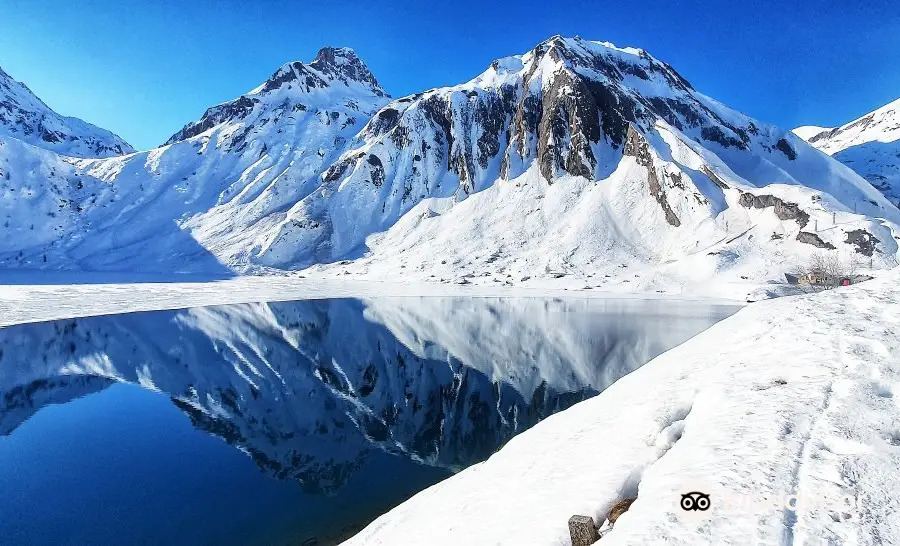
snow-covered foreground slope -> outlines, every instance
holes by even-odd
[[[313,268],[314,275],[348,274],[379,280],[438,280],[514,284],[569,275],[583,279],[622,278],[624,267],[637,268],[656,278],[646,289],[707,283],[710,278],[776,280],[823,249],[834,249],[846,262],[857,256],[879,269],[897,266],[899,211],[855,172],[818,152],[791,133],[740,114],[697,91],[671,67],[640,49],[556,36],[523,54],[499,59],[472,81],[391,100],[352,50],[324,48],[311,63],[287,63],[259,87],[237,99],[212,108],[157,149],[118,158],[71,160],[0,138],[0,208],[5,236],[0,241],[0,268],[215,273]]]
[[[597,396],[550,418],[516,438],[484,462],[422,492],[366,527],[350,544],[397,544],[426,535],[430,544],[568,544],[567,519],[574,514],[589,515],[601,523],[610,507],[622,497],[638,499],[599,543],[605,545],[696,544],[895,544],[900,542],[900,471],[900,337],[900,302],[899,275],[892,273],[888,278],[815,295],[784,298],[753,304],[625,377]],[[678,506],[683,494],[694,491],[710,494],[711,508],[705,512],[686,512]]]
[[[11,137],[41,148],[47,149],[66,156],[87,157],[105,157],[126,154],[134,151],[131,146],[117,135],[76,118],[62,116],[51,109],[38,98],[23,84],[11,78],[7,73],[0,69],[0,136]]]
[[[900,98],[853,121],[836,128],[806,127],[795,128],[793,132],[819,149],[850,167],[869,181],[895,204],[900,204]]]

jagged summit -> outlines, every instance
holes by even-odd
[[[322,89],[338,83],[348,86],[360,85],[368,89],[377,96],[388,96],[367,66],[351,48],[335,48],[327,46],[319,50],[314,60],[307,64],[296,61],[287,63],[281,67],[262,85],[250,93],[253,94],[266,93],[279,89],[286,84],[291,87],[296,84],[301,90],[308,93],[315,89]]]
[[[336,79],[345,78],[344,82],[355,81],[370,85],[378,96],[389,96],[381,87],[368,67],[357,55],[353,49],[344,47],[338,48],[327,46],[320,50],[310,66],[319,71]]]
[[[0,135],[14,138],[35,146],[69,156],[84,157],[106,157],[130,153],[135,150],[119,136],[77,118],[63,116],[54,111],[42,101],[24,84],[15,80],[0,68]]]
[[[267,120],[281,117],[274,110],[299,112],[348,101],[362,109],[367,109],[381,99],[389,97],[364,62],[349,48],[323,47],[312,62],[304,63],[297,61],[286,63],[277,70],[260,86],[236,99],[209,108],[199,120],[188,124],[164,143],[170,144],[196,136],[212,128],[227,122],[237,123],[254,116]]]
[[[795,154],[786,132],[758,123],[698,93],[675,69],[639,48],[621,48],[609,43],[556,36],[542,42],[526,53],[495,60],[484,73],[461,85],[429,91],[394,101],[373,119],[362,134],[369,139],[387,135],[399,143],[409,139],[424,122],[433,123],[449,144],[448,168],[462,179],[464,193],[468,194],[490,184],[496,173],[490,163],[500,152],[499,172],[504,179],[516,178],[537,161],[547,182],[566,174],[602,179],[621,154],[630,124],[648,133],[659,120],[698,140],[728,149],[748,151],[754,138],[763,139],[768,149],[780,150],[788,160]],[[482,130],[475,140],[469,128],[476,125]],[[421,169],[409,174],[414,180],[427,171]]]

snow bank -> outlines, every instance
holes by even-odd
[[[366,527],[350,544],[400,544],[414,537],[428,537],[429,544],[568,544],[567,519],[574,514],[588,514],[601,523],[607,510],[624,496],[638,498],[599,544],[892,544],[900,541],[900,471],[900,340],[900,292],[897,288],[898,273],[888,278],[816,295],[782,298],[754,304],[615,383],[599,396],[551,417],[516,438],[488,460],[422,492]],[[686,512],[678,506],[682,494],[694,491],[710,494],[712,506],[707,512]]]
[[[680,296],[655,293],[618,293],[570,289],[566,286],[579,286],[571,282],[554,287],[527,288],[506,286],[445,285],[434,283],[399,283],[290,276],[249,276],[213,281],[187,276],[170,275],[159,282],[145,282],[159,277],[147,276],[144,282],[134,282],[135,275],[97,274],[42,274],[34,271],[23,274],[0,271],[0,327],[18,324],[79,317],[229,304],[339,298],[368,298],[392,296],[538,297],[542,298],[571,297],[633,300],[641,299],[720,302],[734,305],[735,298],[700,297],[696,295]],[[736,288],[730,292],[738,293],[742,289]]]

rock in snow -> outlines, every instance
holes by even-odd
[[[853,121],[836,128],[806,127],[795,128],[793,132],[819,149],[850,167],[870,182],[892,202],[900,206],[900,98]]]
[[[896,356],[900,353],[900,293],[896,271],[884,279],[814,295],[782,298],[753,304],[623,378],[596,397],[549,418],[516,437],[492,457],[420,493],[372,523],[347,544],[401,544],[416,536],[429,536],[429,544],[569,544],[568,518],[577,513],[602,521],[612,505],[626,496],[637,498],[599,543],[605,545],[888,544],[900,544],[900,472],[900,370]],[[710,506],[706,511],[686,511],[679,505],[684,493],[709,494]]]
[[[557,35],[522,55],[499,59],[472,81],[392,100],[352,49],[324,48],[311,63],[288,62],[257,88],[233,101],[213,107],[158,148],[121,157],[73,160],[0,136],[0,267],[68,270],[229,273],[313,268],[311,275],[351,274],[358,278],[424,280],[441,278],[478,284],[530,277],[536,280],[619,272],[622,265],[649,268],[660,276],[696,284],[717,277],[742,276],[758,282],[777,278],[829,244],[850,261],[858,246],[847,243],[847,232],[866,232],[875,245],[870,264],[876,269],[897,266],[898,247],[895,237],[900,211],[853,171],[821,154],[793,134],[740,114],[694,90],[673,68],[642,50]]]

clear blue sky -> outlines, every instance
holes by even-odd
[[[515,3],[480,1],[299,0],[295,1],[175,0],[1,0],[0,5],[0,65],[60,113],[77,116],[118,133],[138,148],[157,146],[187,122],[198,119],[206,107],[233,98],[257,86],[285,61],[310,61],[322,45],[353,47],[391,95],[400,96],[433,87],[456,84],[477,75],[495,58],[524,52],[551,35],[560,34],[641,47],[676,67],[700,91],[753,116],[788,128],[803,124],[833,125],[845,122],[900,96],[900,0],[838,1],[743,1],[647,0],[621,1],[521,0]]]

